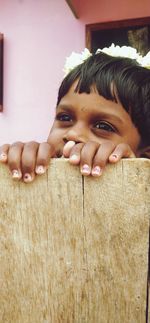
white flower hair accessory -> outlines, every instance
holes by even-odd
[[[99,49],[95,52],[97,53],[102,52],[114,57],[125,57],[133,59],[136,59],[137,60],[139,56],[139,54],[138,54],[136,49],[132,47],[128,46],[123,46],[121,47],[118,45],[115,46],[113,42],[112,45],[109,47],[108,48],[106,47],[102,49]]]
[[[82,53],[78,53],[72,52],[72,54],[68,57],[66,58],[66,62],[64,68],[65,76],[72,70],[77,66],[81,64],[88,58],[92,55],[88,49],[86,47]]]
[[[115,46],[112,42],[112,45],[109,47],[108,48],[106,47],[102,49],[98,49],[96,52],[96,54],[102,52],[114,57],[122,57],[134,59],[143,67],[150,69],[150,50],[145,56],[141,56],[137,51],[135,48],[128,46],[124,46],[120,47],[119,45]],[[93,54],[91,53],[86,47],[82,53],[78,53],[72,52],[72,54],[68,57],[66,58],[66,62],[64,68],[65,76],[72,70],[77,66],[81,64]]]
[[[150,69],[150,50],[146,55],[142,57],[143,56],[139,56],[138,60],[137,60],[141,66],[146,68],[149,69]]]

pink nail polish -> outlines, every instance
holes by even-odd
[[[69,161],[71,164],[78,165],[80,161],[80,156],[78,156],[74,154],[75,155],[71,155],[69,158]]]
[[[13,170],[12,173],[12,178],[15,179],[20,179],[21,177],[21,172],[18,170]]]
[[[36,174],[41,175],[45,173],[46,169],[43,165],[39,165],[41,166],[37,166],[35,172],[36,170]]]
[[[24,182],[31,182],[33,178],[32,177],[29,173],[27,173],[25,174],[23,180],[24,178]]]
[[[78,156],[74,154],[75,155],[70,156],[69,160],[70,159],[72,161],[78,161],[79,159],[79,157]]]
[[[111,158],[116,159],[118,158],[118,155],[117,154],[113,154],[112,153]]]
[[[86,164],[84,164],[81,169],[81,173],[86,174],[84,175],[89,175],[91,170],[90,171],[90,167]]]
[[[2,161],[6,161],[7,159],[7,155],[5,153],[1,153],[0,156],[0,160]]]
[[[118,155],[117,154],[114,154],[110,155],[110,159],[109,157],[110,161],[115,162],[118,160]]]
[[[102,174],[102,170],[99,166],[95,166],[92,170],[92,175],[95,176],[100,176]]]

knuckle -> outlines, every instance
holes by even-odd
[[[0,150],[2,150],[0,151],[8,149],[10,146],[10,144],[4,144],[0,146]]]
[[[83,143],[80,143],[76,144],[72,147],[71,152],[77,154],[75,153],[79,153],[83,147],[85,145]]]
[[[51,154],[54,150],[55,152],[55,146],[46,142],[45,141],[44,146],[45,148],[48,153]]]
[[[38,165],[41,165],[46,166],[48,162],[48,158],[44,157],[46,158],[43,157],[38,158],[38,162],[37,160]]]
[[[14,144],[11,144],[10,148],[16,148],[24,146],[23,145],[23,143],[19,141],[16,142],[12,143]]]
[[[91,148],[96,148],[97,149],[100,145],[100,144],[94,141],[90,141],[88,142],[84,145],[88,148],[93,147]]]
[[[109,140],[110,141],[107,141],[103,143],[102,142],[102,146],[105,146],[107,150],[108,149],[113,150],[116,146],[117,145],[113,142]]]
[[[49,147],[52,145],[47,142],[43,142],[39,144],[42,146]]]
[[[18,164],[17,160],[13,159],[8,161],[8,165],[11,170],[16,169],[18,169]]]
[[[24,153],[22,156],[22,167],[25,168],[26,167],[31,169],[32,168],[34,163],[35,163],[34,156],[33,154],[28,154]]]
[[[83,152],[89,153],[90,151],[92,153],[93,152],[94,154],[95,150],[96,152],[99,146],[100,146],[99,143],[92,141],[88,141],[87,143],[83,144],[82,143],[82,148]]]
[[[106,159],[105,159],[102,157],[98,158],[96,156],[93,162],[93,165],[96,166],[98,165],[102,167],[103,169],[105,167],[106,163]]]
[[[26,155],[22,157],[21,163],[23,171],[30,172],[32,171],[30,170],[33,170],[35,166],[35,160],[33,156],[29,154],[30,155]]]
[[[34,141],[29,141],[31,142],[27,142],[25,145],[26,148],[32,149],[38,147],[39,143],[38,143]]]
[[[117,146],[117,150],[121,152],[127,152],[131,150],[129,145],[125,143],[121,143]]]
[[[24,175],[26,173],[31,173],[33,169],[31,165],[27,163],[23,166],[23,171]]]

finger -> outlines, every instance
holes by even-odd
[[[77,143],[79,144],[75,144],[72,148],[70,152],[69,158],[69,162],[74,165],[79,165],[80,162],[81,152],[84,145],[84,143]]]
[[[10,145],[7,158],[8,165],[10,170],[12,174],[12,178],[15,180],[19,180],[22,176],[21,167],[21,159],[23,147],[24,144],[21,142],[17,142],[11,145]]]
[[[82,174],[86,176],[90,175],[91,173],[92,166],[94,157],[97,152],[99,145],[98,143],[94,142],[90,141],[92,142],[87,142],[83,147],[81,152],[80,165],[80,169]]]
[[[38,149],[37,156],[35,171],[36,174],[41,175],[45,173],[47,169],[50,162],[50,158],[54,155],[54,148],[46,142],[40,144]]]
[[[24,182],[29,183],[33,181],[35,176],[35,169],[37,154],[38,149],[39,145],[39,143],[35,142],[29,142],[24,145],[24,148],[22,154],[22,162],[21,169],[22,167],[23,178]]]
[[[128,144],[120,143],[122,144],[117,145],[117,146],[113,151],[111,155],[109,157],[109,162],[114,163],[118,162],[121,158],[133,158],[137,157],[135,155]]]
[[[1,146],[0,147],[0,162],[5,163],[7,162],[8,153],[10,145],[9,144],[5,144]]]
[[[109,141],[102,143],[101,145],[97,151],[93,160],[93,165],[91,174],[93,175],[91,176],[98,176],[102,175],[104,169],[109,159],[110,154],[112,153],[115,148],[115,144],[113,142]]]
[[[64,145],[63,150],[63,156],[67,158],[70,156],[71,150],[75,144],[75,141],[69,141]]]

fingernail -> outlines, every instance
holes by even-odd
[[[12,173],[12,178],[15,179],[20,179],[21,177],[21,172],[18,170],[13,170]]]
[[[1,153],[0,156],[0,160],[2,161],[6,161],[7,159],[7,155],[5,153]]]
[[[81,169],[81,173],[86,174],[84,175],[89,175],[91,170],[90,171],[90,167],[86,164],[84,164]]]
[[[111,159],[116,160],[118,159],[118,155],[117,154],[113,154],[109,157],[111,157]]]
[[[27,173],[25,174],[23,180],[24,178],[24,182],[31,182],[33,178],[31,175],[32,174]]]
[[[74,161],[79,161],[79,156],[78,156],[74,154],[75,155],[71,155],[69,158],[69,160]]]
[[[69,153],[75,144],[75,142],[73,141],[69,141],[64,145],[63,149],[63,153],[64,157],[68,157],[69,155]]]
[[[36,166],[35,172],[37,173],[35,174],[41,175],[45,173],[46,169],[47,168],[42,165],[39,166]]]
[[[65,144],[64,148],[67,149],[65,148],[70,149],[75,145],[75,141],[69,141]]]
[[[102,174],[102,170],[99,166],[95,166],[92,170],[92,175],[95,176],[100,176]]]

